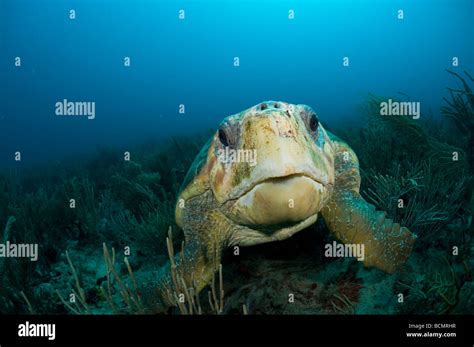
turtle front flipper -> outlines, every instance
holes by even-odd
[[[215,201],[210,191],[206,191],[198,196],[187,200],[183,208],[177,205],[177,221],[179,226],[183,228],[185,239],[181,252],[173,254],[171,237],[168,238],[168,250],[170,254],[170,260],[159,271],[157,281],[157,289],[161,298],[163,307],[176,306],[176,296],[184,294],[191,288],[197,294],[210,283],[220,264],[222,252],[228,245],[228,240],[231,233],[231,226],[229,222],[215,207]],[[190,299],[186,297],[186,302]]]
[[[376,211],[375,207],[364,200],[359,194],[360,182],[359,164],[356,155],[347,144],[332,135],[335,153],[334,157],[335,173],[335,181],[333,194],[328,202],[322,210],[322,215],[328,227],[335,237],[345,244],[364,244],[364,266],[374,266],[386,272],[394,272],[406,261],[412,250],[416,237],[406,228],[386,217],[386,212]]]
[[[376,211],[374,206],[368,203],[357,193],[350,191],[335,193],[329,202],[322,210],[322,214],[328,227],[337,239],[346,244],[364,244],[364,266],[374,266],[382,270],[390,273],[396,271],[398,267],[404,263],[410,254],[416,237],[406,228],[386,218],[386,213],[381,211]]]
[[[188,296],[190,288],[197,294],[207,285],[210,283],[220,263],[222,251],[220,245],[213,244],[215,247],[196,236],[191,233],[191,237],[187,238],[182,250],[175,255],[173,250],[171,238],[168,238],[168,249],[170,253],[170,260],[160,270],[158,284],[158,289],[164,308],[178,304],[176,299],[185,294],[185,301],[189,300]]]

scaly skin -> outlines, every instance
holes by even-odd
[[[410,253],[416,237],[406,228],[385,217],[385,213],[376,210],[359,195],[360,177],[357,157],[347,144],[325,130],[310,107],[270,101],[255,106],[238,114],[227,117],[213,137],[200,152],[189,171],[178,199],[176,210],[176,223],[184,230],[185,238],[184,254],[175,255],[177,271],[182,274],[186,283],[199,291],[209,283],[221,259],[222,250],[233,245],[248,246],[285,239],[315,222],[320,213],[331,231],[342,243],[363,243],[365,247],[365,266],[374,266],[384,271],[392,272],[405,262]],[[218,155],[226,148],[238,150],[256,150],[257,162],[226,162]],[[173,291],[169,262],[160,270],[158,288],[162,295],[165,307],[171,305],[166,294],[167,290]]]
[[[381,211],[375,211],[375,207],[364,200],[359,194],[360,184],[360,178],[358,160],[355,154],[346,143],[331,135],[335,148],[335,166],[336,170],[335,179],[335,189],[329,201],[323,208],[321,213],[328,227],[335,237],[344,243],[358,244],[364,244],[365,250],[364,266],[373,266],[390,273],[394,272],[401,265],[405,262],[411,252],[416,236],[406,228],[386,218],[386,213]]]

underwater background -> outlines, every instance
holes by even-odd
[[[155,313],[138,287],[168,260],[166,240],[170,226],[176,250],[184,237],[174,221],[174,209],[179,188],[196,154],[225,117],[269,99],[312,106],[324,126],[348,143],[358,155],[362,170],[362,197],[419,236],[413,253],[402,271],[390,274],[364,267],[352,259],[325,259],[321,246],[333,240],[322,220],[286,241],[243,249],[238,261],[230,253],[223,259],[223,283],[227,298],[222,313],[248,314],[456,314],[474,312],[472,272],[473,233],[474,115],[474,0],[344,1],[46,1],[0,0],[0,240],[39,244],[39,260],[0,258],[0,313]],[[380,103],[389,99],[421,103],[421,118],[380,116]],[[64,100],[95,102],[95,118],[55,115],[55,104]],[[130,247],[129,264],[123,262],[123,247]],[[296,303],[287,305],[288,292],[296,293]],[[203,311],[212,313],[204,290]],[[408,205],[400,210],[395,202],[402,197]],[[70,209],[69,200],[74,195],[78,207]],[[67,299],[72,292],[79,298],[73,304]],[[123,161],[124,151],[131,152],[131,161]],[[183,313],[178,306],[167,313]],[[400,292],[405,300],[398,302]]]

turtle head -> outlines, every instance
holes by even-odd
[[[329,197],[334,181],[333,151],[331,141],[314,111],[308,106],[269,101],[257,105],[238,114],[230,116],[223,120],[213,139],[208,152],[208,163],[213,162],[209,169],[209,184],[222,212],[235,223],[259,230],[276,230],[293,226],[309,220],[315,221],[319,212]]]

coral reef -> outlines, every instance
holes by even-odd
[[[174,139],[166,143],[151,143],[131,150],[135,161],[124,161],[121,150],[103,149],[90,158],[82,159],[83,164],[67,163],[60,167],[41,167],[20,172],[10,171],[0,173],[0,220],[7,225],[1,237],[5,240],[39,244],[39,262],[19,258],[1,259],[0,313],[29,313],[29,306],[22,296],[29,298],[29,304],[38,312],[60,313],[66,312],[54,289],[62,290],[70,287],[63,279],[71,271],[69,267],[60,265],[65,263],[64,251],[69,249],[71,254],[89,255],[82,259],[79,268],[84,267],[90,271],[82,277],[98,276],[88,264],[100,259],[100,244],[104,242],[121,251],[128,246],[132,254],[130,261],[132,266],[140,267],[146,262],[158,262],[167,256],[161,252],[166,248],[166,231],[169,225],[174,225],[174,205],[180,182],[185,178],[185,168],[191,163],[205,138],[199,137]],[[94,277],[84,283],[86,293],[95,291],[95,282],[99,279]],[[175,242],[180,242],[180,235]]]
[[[454,124],[462,135],[466,146],[467,156],[467,160],[469,164],[471,174],[474,174],[474,95],[472,90],[467,81],[462,76],[455,72],[448,70],[446,71],[457,78],[462,85],[460,89],[448,88],[450,95],[449,99],[445,97],[443,98],[447,105],[441,108],[441,112],[447,117],[453,120]],[[474,80],[466,70],[464,73],[471,83],[474,82]]]

